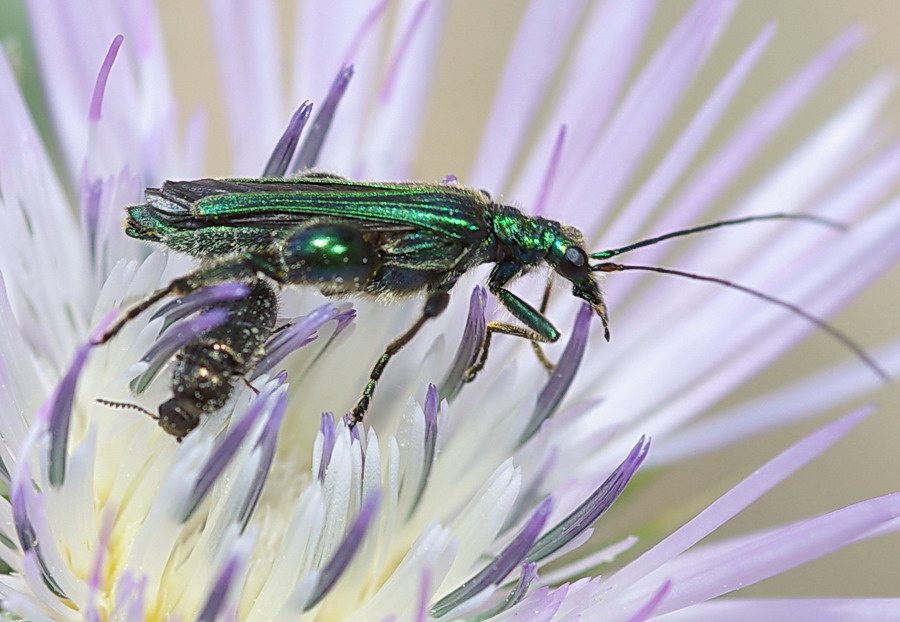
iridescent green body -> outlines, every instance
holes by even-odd
[[[603,315],[602,298],[589,268],[581,234],[576,229],[548,219],[527,216],[514,207],[493,202],[485,192],[458,185],[442,184],[357,182],[331,176],[319,175],[293,179],[208,179],[165,183],[162,188],[146,190],[147,203],[128,207],[127,234],[138,239],[154,241],[204,260],[212,271],[206,280],[223,280],[230,269],[232,278],[242,278],[258,271],[281,283],[318,285],[326,295],[366,294],[385,299],[421,292],[449,291],[461,275],[480,263],[496,264],[488,286],[508,307],[510,312],[546,341],[554,341],[560,334],[546,319],[503,288],[507,282],[544,263],[572,281],[575,295],[588,301]],[[307,266],[308,276],[292,279],[291,266]],[[348,275],[335,274],[336,262],[354,270]],[[335,245],[328,241],[338,230],[347,237]],[[330,255],[322,255],[322,248],[330,248]]]
[[[314,172],[298,178],[218,179],[167,182],[160,188],[146,189],[146,203],[127,208],[126,233],[133,238],[156,242],[201,259],[201,268],[175,281],[131,310],[108,334],[108,339],[124,323],[164,296],[183,294],[219,281],[267,278],[284,285],[312,285],[327,295],[368,295],[384,300],[425,292],[424,312],[415,325],[389,345],[373,369],[370,380],[352,414],[355,422],[362,419],[387,361],[415,335],[425,321],[442,313],[456,280],[479,264],[494,264],[487,287],[522,325],[492,322],[480,358],[467,378],[471,380],[483,365],[491,332],[511,334],[537,342],[555,342],[561,334],[542,313],[505,288],[510,281],[543,264],[573,283],[573,295],[587,301],[606,324],[606,310],[579,230],[555,221],[525,215],[514,207],[494,202],[486,192],[454,184],[360,182]]]
[[[454,184],[358,182],[319,172],[295,178],[219,179],[167,182],[160,188],[146,189],[146,203],[127,208],[126,234],[138,239],[157,242],[199,258],[202,265],[132,307],[100,339],[101,344],[116,334],[126,323],[163,298],[187,293],[228,279],[260,284],[264,278],[282,285],[309,285],[330,296],[363,295],[385,300],[424,292],[424,310],[413,326],[389,344],[372,369],[369,381],[351,414],[353,424],[362,420],[388,361],[418,333],[424,323],[442,313],[448,304],[450,291],[461,276],[480,264],[493,264],[487,288],[520,324],[490,322],[479,354],[464,378],[471,381],[484,364],[493,332],[523,337],[535,344],[556,341],[561,334],[544,315],[506,288],[511,281],[544,264],[572,283],[572,295],[587,302],[602,321],[609,337],[606,308],[593,272],[646,270],[723,284],[792,310],[838,338],[880,373],[878,366],[844,335],[794,305],[729,281],[654,266],[627,266],[607,261],[591,266],[589,260],[603,260],[671,238],[758,220],[799,219],[835,226],[812,215],[772,214],[732,219],[668,233],[619,248],[588,254],[579,230],[549,219],[527,216],[514,207],[494,202],[486,192]],[[207,411],[219,409],[230,394],[229,388],[189,402]],[[215,336],[195,343],[193,360],[204,362],[216,345]],[[244,363],[225,363],[221,369],[241,374],[254,364],[250,358]],[[234,311],[228,323],[236,324],[242,313]],[[539,356],[548,369],[553,368],[536,345]],[[180,371],[175,374],[186,381],[193,372]],[[252,353],[258,346],[247,341],[246,353]],[[283,173],[284,161],[275,173]]]

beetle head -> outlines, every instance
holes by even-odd
[[[547,257],[547,261],[559,275],[571,282],[573,286],[572,294],[590,304],[603,323],[605,338],[609,340],[608,317],[607,309],[595,277],[592,273],[588,254],[584,249],[584,241],[581,232],[576,228],[565,225],[560,225],[560,231],[549,251]]]

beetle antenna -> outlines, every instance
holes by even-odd
[[[112,401],[101,398],[98,398],[94,401],[100,404],[116,408],[137,410],[155,420],[159,419],[157,415],[136,404],[123,402]]]
[[[846,225],[842,223],[818,216],[806,214],[774,213],[719,221],[691,228],[673,231],[659,236],[647,239],[615,249],[595,253],[590,256],[594,259],[608,259],[633,250],[653,245],[666,240],[689,235],[722,227],[742,224],[759,221],[787,219],[807,221],[845,231]]]
[[[845,334],[823,320],[811,314],[800,307],[789,302],[743,285],[721,278],[655,266],[631,265],[625,265],[609,262],[604,262],[591,267],[591,271],[607,272],[630,271],[648,271],[678,276],[695,280],[716,283],[751,295],[768,302],[782,307],[805,319],[827,334],[831,336],[850,350],[879,376],[885,382],[891,382],[891,376],[858,344]]]
[[[169,295],[173,290],[173,284],[170,285],[155,292],[126,310],[124,314],[97,339],[92,342],[93,346],[104,344],[118,334],[124,326],[154,304]]]

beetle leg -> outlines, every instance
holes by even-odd
[[[549,374],[555,370],[555,364],[548,359],[541,346],[539,341],[532,340],[531,345],[534,352],[539,361]],[[552,288],[552,281],[548,279],[543,295],[539,311],[541,315],[545,315],[547,309]]]
[[[478,361],[466,373],[464,380],[470,383],[485,365],[493,332],[526,338],[533,343],[553,343],[559,338],[560,333],[543,314],[544,303],[541,312],[502,286],[519,274],[519,267],[512,264],[498,264],[492,273],[488,283],[489,288],[504,308],[526,326],[522,327],[503,322],[493,322],[489,323]],[[540,351],[538,356],[545,368],[552,365]]]
[[[371,371],[369,380],[364,389],[362,395],[350,414],[351,420],[349,424],[351,428],[362,421],[369,406],[377,384],[382,375],[387,364],[393,356],[412,340],[427,321],[440,315],[447,307],[449,300],[449,293],[444,290],[437,290],[429,293],[422,313],[415,323],[405,332],[387,345],[384,352],[378,360]]]
[[[463,380],[465,382],[472,382],[485,365],[488,355],[492,334],[497,333],[524,338],[530,341],[542,363],[551,372],[554,366],[545,356],[539,345],[541,343],[549,343],[553,342],[538,333],[517,325],[501,322],[491,322],[487,325],[485,337],[480,350],[478,361],[466,370]]]
[[[265,258],[248,253],[239,260],[228,258],[212,265],[200,269],[172,281],[168,285],[128,308],[118,320],[114,323],[95,341],[93,345],[100,345],[110,340],[126,325],[154,304],[170,295],[181,296],[207,286],[228,281],[244,281],[255,277],[259,274],[264,274],[279,282],[283,282],[280,274]]]

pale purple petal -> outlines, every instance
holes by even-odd
[[[419,594],[419,599],[415,613],[414,622],[427,622],[428,616],[428,600],[431,589],[431,574],[426,568],[422,573]]]
[[[260,453],[259,463],[255,472],[253,482],[240,508],[237,519],[242,531],[246,528],[260,498],[274,458],[279,431],[286,411],[287,399],[287,392],[281,392],[269,410],[265,425],[254,449]],[[280,377],[277,386],[281,386],[286,380]]]
[[[578,18],[585,4],[583,0],[572,0],[562,3],[552,0],[532,0],[520,26],[516,39],[511,47],[506,68],[497,90],[493,106],[469,180],[476,187],[500,189],[505,186],[527,132],[545,97],[547,89],[564,57],[565,47],[578,23]]]
[[[162,306],[152,315],[151,319],[165,316],[165,321],[161,332],[175,321],[188,316],[206,307],[215,305],[216,303],[243,298],[249,294],[249,286],[242,282],[228,282],[213,285],[196,290],[187,295],[176,298]]]
[[[672,583],[666,580],[643,606],[633,615],[629,618],[628,622],[644,622],[654,616],[658,610],[661,602],[671,590]]]
[[[110,71],[124,39],[123,35],[117,34],[111,43],[97,76],[89,110],[89,120],[92,122],[98,122],[102,115],[102,107],[103,99]]]
[[[390,0],[336,0],[327,4],[303,3],[296,15],[293,57],[294,69],[292,99],[300,99],[324,97],[336,71],[346,64],[367,65],[360,75],[363,79],[375,70],[377,59],[370,58],[379,47],[386,21],[385,17],[390,4]]]
[[[528,478],[526,487],[519,493],[513,508],[509,513],[500,533],[504,533],[519,523],[528,511],[544,498],[548,477],[557,463],[559,455],[558,447],[553,447],[548,451],[543,453],[543,462],[533,475]]]
[[[102,181],[96,179],[92,180],[83,179],[81,186],[80,201],[80,210],[85,231],[87,237],[89,242],[92,262],[96,263],[97,237],[97,233],[99,218],[101,207],[101,199],[103,195],[103,185]]]
[[[665,613],[751,585],[838,550],[875,528],[900,516],[900,493],[894,493],[852,505],[819,517],[798,522],[790,526],[772,531],[734,547],[715,546],[713,555],[703,555],[702,550],[692,554],[689,559],[675,561],[674,567],[664,566],[634,586],[627,597],[620,600],[622,604],[638,599],[663,576],[671,577],[673,587],[658,612]]]
[[[554,589],[544,587],[537,589],[516,607],[510,609],[502,619],[520,619],[532,622],[549,622],[555,619],[566,600],[569,590],[569,584],[564,584]]]
[[[102,514],[101,523],[94,554],[94,559],[89,577],[87,603],[84,613],[85,618],[91,622],[101,622],[99,603],[101,591],[104,584],[104,572],[113,526],[114,514],[108,507]]]
[[[659,133],[692,82],[727,25],[736,6],[736,1],[698,0],[660,47],[629,91],[610,124],[586,161],[582,162],[579,176],[567,186],[562,198],[571,206],[591,206],[582,212],[576,222],[592,232],[607,214],[635,173],[653,145]],[[596,184],[597,179],[603,179],[603,184]]]
[[[537,571],[537,564],[533,562],[527,561],[522,566],[520,576],[513,588],[499,605],[493,609],[481,615],[479,619],[491,619],[518,604],[525,598],[533,581],[538,578]]]
[[[416,3],[400,3],[397,31],[386,76],[379,92],[373,117],[369,122],[364,151],[357,166],[360,175],[367,178],[384,179],[408,178],[411,173],[411,166],[426,109],[423,103],[427,98],[436,71],[435,67],[447,3],[441,0],[420,0]]]
[[[727,598],[699,604],[665,615],[664,622],[720,622],[725,619],[731,622],[796,622],[800,620],[814,620],[818,622],[846,622],[854,620],[869,622],[894,622],[900,618],[900,598],[853,598],[789,599],[780,598],[764,599]]]
[[[293,325],[274,336],[265,346],[265,353],[255,365],[249,376],[251,380],[258,378],[274,369],[290,354],[299,348],[307,345],[317,338],[316,332],[330,321],[337,320],[338,324],[332,338],[348,325],[354,314],[341,311],[328,302],[295,322]]]
[[[236,581],[246,569],[246,561],[239,554],[234,554],[228,559],[212,587],[204,605],[197,617],[198,622],[215,622],[223,612],[227,603],[228,597]]]
[[[326,471],[330,462],[336,439],[334,425],[334,418],[333,413],[325,412],[321,416],[320,433],[322,440],[321,453],[317,477],[320,481],[324,481]]]
[[[551,151],[560,126],[565,125],[570,128],[565,159],[557,177],[559,181],[554,187],[548,200],[555,216],[569,222],[573,221],[573,212],[565,211],[566,206],[554,200],[578,172],[582,163],[605,126],[614,107],[621,99],[621,91],[633,71],[633,66],[648,26],[656,10],[656,0],[632,0],[625,2],[609,0],[596,3],[584,21],[583,32],[572,55],[572,60],[560,85],[558,98],[522,172],[512,194],[526,205],[532,204],[538,194],[538,185],[546,165],[546,154]]]
[[[125,622],[145,622],[145,610],[147,598],[146,594],[148,579],[147,575],[143,575],[136,581],[129,570],[125,570],[120,576],[114,587],[115,599],[114,598],[115,608],[112,614],[118,616]]]
[[[282,105],[284,94],[278,23],[273,3],[239,3],[210,0],[207,4],[212,24],[220,77],[224,93],[224,103],[228,116],[235,170],[241,172],[256,171],[268,154],[270,146],[281,133],[280,121],[284,116]]]
[[[627,204],[602,238],[616,244],[616,240],[633,240],[642,229],[646,221],[694,159],[720,121],[722,116],[770,43],[775,31],[774,25],[768,25],[740,57],[687,126],[661,163],[641,186],[640,190]]]
[[[587,342],[590,323],[594,314],[590,305],[584,304],[576,317],[569,341],[559,361],[546,384],[539,395],[530,419],[520,438],[519,444],[525,444],[540,428],[543,423],[554,414],[569,388],[581,363]]]
[[[652,466],[664,465],[718,450],[772,430],[796,424],[797,422],[822,413],[826,409],[879,389],[884,384],[856,359],[848,359],[821,372],[804,378],[684,428],[668,438],[664,446],[655,450],[649,461]],[[886,369],[895,376],[900,376],[900,340],[896,340],[872,352],[872,356]]]
[[[486,566],[479,572],[432,606],[430,614],[434,617],[442,617],[492,585],[500,584],[513,569],[523,562],[537,538],[552,510],[553,503],[551,498],[547,498],[540,505],[515,539]]]
[[[429,480],[435,457],[438,430],[437,425],[437,416],[439,404],[439,395],[436,385],[429,384],[427,389],[425,405],[423,409],[423,414],[425,421],[425,425],[423,445],[423,463],[416,491],[410,506],[408,518],[412,516],[419,504],[424,494]]]
[[[786,317],[782,310],[763,305],[743,321],[733,325],[724,333],[714,328],[711,318],[746,316],[746,309],[735,293],[730,300],[707,297],[701,309],[684,318],[677,333],[665,336],[671,347],[647,352],[640,360],[641,372],[657,379],[653,395],[632,392],[628,398],[630,408],[654,413],[652,420],[644,422],[644,428],[654,435],[677,427],[719,399],[733,387],[768,365],[773,358],[814,329],[810,323]],[[828,253],[807,266],[788,283],[789,292],[781,295],[790,300],[805,301],[803,306],[823,316],[847,300],[883,271],[883,267],[900,257],[900,247],[892,243],[900,233],[900,210],[889,208],[877,212],[829,245]],[[674,375],[663,370],[679,364],[671,354],[703,341],[711,330],[716,332],[717,348],[698,349],[693,355],[691,373]],[[625,393],[609,394],[607,403],[612,412],[619,412]],[[623,383],[615,369],[605,379],[613,386]],[[837,278],[841,281],[841,288],[831,287]],[[635,401],[653,401],[639,406]],[[878,253],[871,252],[872,247],[880,249]],[[669,305],[668,312],[677,312]],[[853,265],[853,270],[847,270],[847,265]]]
[[[42,497],[32,487],[30,472],[26,467],[21,467],[22,481],[16,483],[10,493],[10,501],[12,508],[15,527],[21,549],[26,558],[30,557],[35,564],[35,568],[39,571],[41,582],[56,596],[63,599],[67,598],[65,591],[54,577],[51,566],[45,558],[42,540],[38,533],[50,534],[46,529],[38,529],[38,523],[46,525],[46,516]],[[52,539],[48,539],[47,545],[53,547]]]
[[[871,412],[857,411],[826,426],[798,442],[761,467],[678,530],[605,581],[604,586],[609,597],[621,592],[687,550],[771,489],[827,449],[865,418]]]
[[[250,430],[264,411],[272,395],[271,391],[256,397],[246,412],[236,424],[231,427],[222,441],[216,447],[198,473],[197,480],[192,491],[183,516],[181,520],[185,522],[191,517],[229,465],[246,439]]]
[[[723,148],[711,156],[701,170],[693,176],[686,188],[669,204],[665,214],[656,222],[655,227],[658,231],[676,230],[694,222],[746,168],[753,159],[813,94],[816,89],[832,72],[837,63],[845,58],[860,42],[860,29],[852,29],[845,32],[813,60],[795,74],[742,124]],[[649,264],[658,260],[658,254],[649,249],[647,256]]]
[[[557,135],[537,197],[532,208],[531,213],[539,216],[544,214],[547,201],[553,186],[555,180],[567,134],[567,126],[562,124]]]
[[[642,437],[626,458],[610,475],[580,506],[541,537],[534,545],[528,553],[527,559],[531,561],[541,561],[564,547],[593,525],[613,504],[622,493],[644,460],[649,449],[649,439]]]

